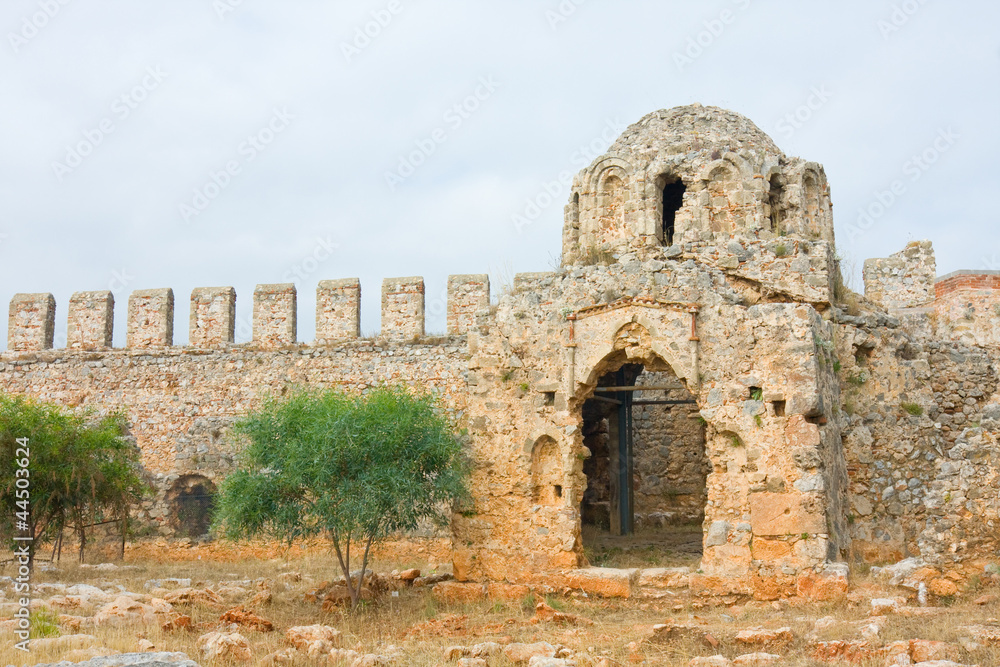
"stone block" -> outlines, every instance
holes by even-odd
[[[258,284],[254,292],[252,336],[254,343],[263,349],[274,349],[295,345],[297,333],[296,306],[296,288],[292,282],[282,284]]]
[[[490,289],[489,278],[487,274],[476,275],[449,275],[447,291],[448,298],[447,333],[451,335],[463,335],[476,324],[476,313],[488,309],[490,304]]]
[[[383,336],[396,339],[407,339],[423,336],[425,331],[424,326],[425,287],[423,277],[405,277],[401,278],[388,278],[383,281],[381,302],[382,312],[381,332]]]
[[[807,511],[803,505],[803,496],[796,493],[781,493],[762,492],[750,494],[751,525],[754,536],[778,536],[825,533],[826,529],[825,518],[821,515]]]
[[[471,582],[466,583],[453,581],[437,583],[432,589],[432,594],[437,601],[447,604],[461,604],[477,602],[486,599],[487,595],[487,588],[484,584]]]
[[[171,346],[173,342],[174,297],[172,289],[137,290],[130,295],[128,305],[127,334],[126,345],[130,348],[150,348]]]
[[[18,293],[12,298],[9,309],[8,348],[13,351],[35,351],[53,348],[55,313],[55,299],[51,293],[31,294]]]
[[[320,281],[317,288],[316,311],[316,338],[317,342],[347,339],[357,339],[360,335],[361,284],[358,278]]]
[[[638,579],[639,569],[628,569],[598,568],[594,567],[571,570],[566,573],[566,582],[569,587],[576,590],[581,590],[589,595],[595,595],[599,597],[628,598],[632,596],[633,588]]]
[[[70,299],[67,329],[67,345],[68,349],[91,350],[104,349],[112,347],[113,331],[114,299],[112,292],[106,290],[100,291],[75,292]]]
[[[236,293],[233,287],[207,287],[193,289],[191,297],[189,340],[191,346],[201,348],[223,347],[234,342],[236,311]]]

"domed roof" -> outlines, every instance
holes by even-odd
[[[667,155],[686,156],[686,162],[712,160],[728,152],[737,153],[759,164],[770,158],[779,159],[785,156],[771,138],[749,119],[737,113],[716,107],[695,104],[652,112],[627,128],[608,150],[608,154],[631,158],[630,161],[637,165],[650,162],[657,156]]]

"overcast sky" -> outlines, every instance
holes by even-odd
[[[602,151],[623,128],[653,110],[697,102],[734,109],[755,121],[786,153],[824,164],[832,187],[838,246],[859,277],[862,260],[896,252],[909,240],[930,238],[936,246],[939,275],[959,269],[1000,269],[997,204],[1000,143],[1000,5],[993,1],[769,0],[657,1],[601,0],[384,0],[349,2],[237,0],[4,0],[0,6],[2,92],[0,96],[0,303],[20,292],[52,292],[57,299],[57,347],[65,340],[67,303],[73,291],[113,289],[116,299],[115,345],[123,345],[128,294],[135,289],[173,287],[176,299],[175,342],[186,343],[190,293],[193,287],[231,285],[237,289],[239,341],[246,340],[254,285],[294,281],[299,289],[299,339],[313,340],[315,283],[326,278],[361,277],[364,334],[377,332],[382,278],[425,275],[429,332],[444,331],[444,288],[447,274],[490,272],[495,292],[513,272],[550,270],[557,262],[567,185],[559,180]]]

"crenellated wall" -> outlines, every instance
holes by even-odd
[[[566,211],[562,265],[552,272],[518,274],[492,307],[487,275],[449,276],[446,337],[425,337],[425,287],[422,277],[388,278],[381,285],[382,328],[377,338],[361,339],[361,284],[357,278],[321,281],[316,290],[316,341],[308,345],[297,341],[297,292],[293,284],[259,284],[253,294],[252,341],[234,344],[236,292],[232,287],[197,288],[190,296],[189,345],[173,346],[174,295],[171,289],[138,290],[128,298],[126,346],[112,347],[115,300],[110,292],[77,292],[68,303],[67,348],[52,350],[57,303],[51,294],[17,294],[10,303],[9,350],[0,355],[0,387],[69,406],[124,411],[158,493],[142,510],[166,534],[179,531],[177,504],[214,488],[232,468],[239,444],[226,436],[231,423],[263,400],[295,386],[363,390],[395,382],[433,392],[469,438],[473,500],[452,518],[455,576],[584,588],[589,576],[627,596],[636,590],[634,570],[587,574],[582,514],[587,507],[607,504],[608,530],[620,532],[632,518],[649,528],[669,516],[702,522],[702,561],[689,580],[695,591],[742,593],[769,600],[792,593],[829,599],[846,591],[848,557],[872,562],[916,555],[934,563],[972,561],[997,550],[1000,501],[1000,274],[961,272],[938,278],[931,243],[913,242],[898,254],[865,262],[866,300],[839,289],[829,187],[821,165],[786,156],[749,119],[720,109],[694,105],[652,113],[628,128],[608,152],[577,175]],[[631,384],[645,374],[634,413],[622,396],[636,388],[603,386],[609,376]]]
[[[297,294],[294,284],[258,284],[253,293],[252,347],[276,350],[297,345]],[[316,346],[360,338],[361,328],[360,310],[361,284],[357,278],[320,281],[316,291]],[[216,349],[234,345],[236,293],[233,287],[205,287],[193,289],[190,297],[189,348]],[[171,288],[133,291],[128,300],[126,348],[138,350],[173,347],[174,295]],[[74,292],[68,306],[67,349],[93,351],[111,349],[115,301],[110,291]],[[53,349],[56,303],[52,294],[16,294],[10,304],[8,330],[9,350],[14,353]],[[424,334],[424,283],[421,277],[385,279],[382,288],[382,337],[401,341],[422,338]],[[490,286],[487,274],[449,276],[447,291],[447,335],[459,336],[482,323],[490,311]]]

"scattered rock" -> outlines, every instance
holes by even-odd
[[[301,656],[295,648],[285,648],[268,654],[257,663],[258,667],[272,667],[275,665],[279,665],[293,662],[299,659]]]
[[[402,571],[396,576],[399,580],[407,582],[411,584],[416,579],[421,576],[421,570],[414,568]]]
[[[982,606],[992,604],[996,602],[1000,599],[997,595],[993,594],[986,594],[976,598],[973,602],[974,604]]]
[[[332,649],[328,655],[331,662],[335,665],[354,665],[352,664],[362,656],[357,651],[346,649]]]
[[[204,660],[216,660],[234,662],[247,662],[251,660],[250,644],[243,635],[233,632],[212,632],[198,637],[197,646]]]
[[[731,663],[735,666],[740,666],[757,667],[776,664],[782,660],[782,656],[768,653],[758,652],[754,653],[741,655],[735,658]]]
[[[528,667],[574,667],[577,663],[574,661],[561,658],[550,658],[539,656],[534,656],[528,660]]]
[[[87,661],[78,663],[75,667],[197,667],[199,666],[184,653],[178,652],[126,653],[105,652],[89,658],[80,658]],[[37,665],[34,667],[65,667],[67,661],[72,662],[77,656],[68,654],[63,657],[64,661],[53,665]],[[83,649],[80,651],[92,651],[96,650],[107,651],[107,649]]]
[[[766,647],[771,646],[783,646],[791,643],[794,639],[794,635],[790,627],[784,627],[776,629],[768,629],[759,627],[745,629],[739,632],[735,638],[737,642],[745,645]]]
[[[161,629],[165,632],[173,632],[179,630],[193,630],[194,628],[192,618],[188,615],[178,614],[161,625]]]
[[[185,587],[166,593],[163,599],[172,604],[204,604],[210,606],[222,606],[222,600],[219,595],[213,591],[206,589],[197,589],[189,587]]]
[[[333,627],[318,624],[309,626],[295,626],[288,629],[285,634],[286,639],[297,649],[301,651],[308,651],[310,646],[318,642],[325,643],[326,647],[324,653],[328,653],[334,648],[339,646],[341,642],[341,633]]]
[[[709,658],[691,658],[691,662],[688,663],[688,667],[730,667],[733,663],[733,661],[723,655],[714,655]]]
[[[122,595],[116,598],[111,602],[102,607],[93,617],[95,625],[120,625],[128,623],[153,623],[162,624],[168,615],[172,612],[172,606],[163,600],[156,598],[151,599],[149,604],[143,604],[130,597]]]
[[[727,658],[721,655],[715,655],[717,656],[705,657],[697,657],[692,659],[689,663],[689,667],[730,667],[733,663]]]
[[[555,646],[546,642],[538,642],[530,644],[520,643],[512,643],[503,648],[503,653],[511,662],[518,663],[526,663],[533,657],[541,657],[552,658],[556,657],[557,650]]]
[[[149,591],[156,589],[174,589],[191,587],[193,581],[189,578],[163,578],[161,579],[153,579],[147,580],[144,584],[144,590]]]
[[[594,622],[576,615],[560,612],[556,610],[544,602],[540,602],[536,605],[535,614],[530,622],[534,623],[545,622],[551,622],[569,625],[580,625],[591,626]]]
[[[939,597],[952,597],[958,593],[958,587],[956,583],[950,579],[944,578],[938,578],[933,580],[928,584],[928,588],[931,593]]]
[[[905,598],[896,597],[894,598],[875,598],[870,601],[872,609],[871,613],[874,615],[881,615],[887,612],[895,612],[905,605]]]
[[[481,658],[466,657],[458,660],[458,667],[488,667],[488,664],[486,660]]]
[[[243,627],[261,632],[269,632],[274,630],[273,624],[269,621],[247,610],[246,608],[239,606],[224,612],[220,617],[220,621],[226,623],[234,623]]]
[[[155,650],[155,646],[152,642],[145,638],[139,638],[137,641],[137,651],[145,653],[146,652],[152,652]]]
[[[446,614],[434,619],[413,625],[404,635],[408,638],[437,637],[451,637],[466,636],[468,632],[467,624],[469,619],[467,615]]]

